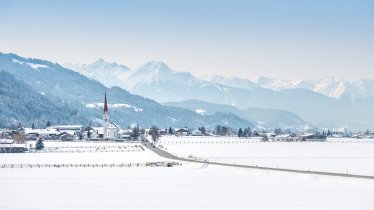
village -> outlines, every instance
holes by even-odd
[[[25,128],[20,125],[17,129],[8,129],[6,128],[0,129],[0,153],[17,152],[24,152],[29,151],[25,144],[27,141],[36,141],[38,140],[54,142],[62,141],[69,142],[141,142],[144,136],[149,136],[155,131],[157,138],[164,137],[178,137],[182,140],[186,138],[215,138],[220,139],[235,138],[244,140],[259,139],[264,142],[286,142],[309,141],[326,141],[327,137],[332,138],[336,138],[367,139],[374,139],[374,133],[366,131],[366,132],[355,133],[333,132],[305,132],[296,133],[292,132],[284,132],[280,129],[268,130],[257,130],[248,128],[239,130],[227,129],[230,131],[218,133],[216,129],[211,132],[206,131],[204,127],[192,130],[188,128],[157,128],[155,127],[143,129],[136,127],[121,128],[121,127],[112,122],[105,127],[98,127],[78,125],[54,125],[44,128]]]

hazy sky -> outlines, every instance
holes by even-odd
[[[0,51],[17,53],[22,56],[46,59],[62,63],[69,62],[89,63],[103,57],[106,61],[122,63],[132,68],[151,60],[162,60],[175,69],[181,71],[189,71],[197,75],[214,74],[252,78],[262,75],[280,79],[295,79],[318,78],[328,76],[335,76],[347,79],[374,78],[374,1],[314,0],[275,1],[261,0],[256,1],[212,0],[154,0],[112,1],[108,0],[98,1],[69,0],[61,1],[34,1],[0,0]]]

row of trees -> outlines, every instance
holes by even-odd
[[[247,127],[249,128],[243,128],[245,129],[240,128],[237,133],[238,137],[250,137],[252,135],[252,131],[251,128]]]

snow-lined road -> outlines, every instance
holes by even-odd
[[[369,179],[374,179],[374,176],[364,175],[349,174],[329,172],[325,172],[309,170],[286,169],[284,168],[265,167],[259,166],[254,166],[239,164],[234,164],[219,162],[213,162],[206,160],[188,159],[175,156],[165,151],[158,148],[159,147],[155,147],[151,146],[148,142],[143,145],[158,155],[162,157],[175,160],[192,162],[199,163],[205,163],[216,165],[232,167],[237,167],[253,169],[265,170],[278,171],[296,173],[312,174],[321,175],[333,176],[346,177],[356,178]]]

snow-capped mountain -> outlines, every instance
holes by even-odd
[[[352,84],[367,95],[374,98],[374,79],[363,79],[352,82],[354,83]]]
[[[373,119],[374,115],[368,114],[371,106],[374,106],[373,89],[373,80],[365,80],[353,82],[346,81],[334,78],[327,78],[320,80],[277,80],[265,77],[261,77],[251,80],[237,77],[229,78],[215,75],[213,76],[198,78],[188,72],[182,72],[176,71],[163,62],[157,61],[151,61],[137,68],[127,70],[119,74],[112,71],[110,65],[102,65],[102,69],[97,69],[90,75],[78,68],[75,70],[91,78],[99,81],[110,87],[110,86],[117,85],[135,94],[142,95],[162,103],[183,101],[193,99],[214,103],[232,105],[242,110],[249,108],[274,109],[283,110],[295,113],[307,122],[311,122],[317,125],[328,127],[335,126],[347,126],[358,127],[374,125]],[[106,72],[104,78],[102,72]]]
[[[32,126],[30,120],[34,120],[42,124],[48,121],[55,123],[78,123],[88,125],[90,121],[99,124],[102,122],[102,116],[103,110],[102,105],[104,92],[108,96],[108,100],[110,109],[110,119],[124,127],[134,124],[138,124],[142,127],[148,127],[155,125],[162,127],[185,127],[196,128],[200,126],[205,126],[209,128],[213,128],[218,124],[227,124],[234,128],[243,127],[254,127],[254,123],[232,114],[222,113],[215,113],[210,115],[202,116],[194,112],[187,109],[165,106],[147,98],[132,94],[118,87],[107,88],[102,84],[95,80],[87,77],[72,70],[63,67],[56,63],[52,63],[44,60],[25,58],[12,54],[4,54],[0,52],[0,125],[11,125],[21,123],[24,125]],[[99,72],[104,75],[109,82],[111,78],[106,75],[116,75],[121,70],[105,73]],[[96,66],[105,66],[101,60]]]
[[[224,85],[230,87],[240,88],[248,90],[252,90],[257,88],[260,87],[259,85],[247,79],[237,77],[233,77],[229,78],[230,77],[225,77],[217,75],[214,75],[210,76],[206,76],[202,78],[202,79],[218,84]]]
[[[174,70],[164,63],[160,61],[152,61],[134,69],[130,69],[126,66],[115,63],[110,63],[106,62],[102,59],[90,64],[77,64],[73,65],[69,64],[64,65],[90,78],[96,79],[108,87],[117,86],[121,87],[135,93],[151,97],[161,102],[171,101],[166,96],[160,96],[164,93],[172,96],[173,94],[166,90],[177,85],[177,89],[172,89],[177,92],[180,85],[185,94],[189,92],[195,93],[196,87],[200,89],[209,87],[221,92],[226,92],[225,98],[229,98],[228,88],[235,88],[253,91],[259,88],[274,90],[293,89],[301,88],[310,90],[324,95],[334,99],[353,101],[361,99],[373,98],[374,84],[373,80],[361,80],[350,82],[335,77],[331,77],[318,80],[282,80],[265,77],[259,77],[251,80],[243,78],[235,77],[230,78],[217,75],[207,76],[198,78],[187,72],[179,72]],[[150,87],[158,94],[152,97],[148,95]],[[181,100],[191,99],[196,97],[186,97]],[[233,100],[230,104],[236,104]],[[162,86],[167,84],[167,88]],[[181,97],[175,96],[177,99]],[[184,94],[180,92],[177,94]]]
[[[374,84],[373,80],[359,80],[351,82],[339,78],[333,77],[317,80],[295,80],[291,81],[274,79],[263,77],[259,77],[251,81],[253,82],[261,87],[274,90],[287,89],[304,88],[324,95],[334,99],[351,101],[353,102],[358,99],[366,99],[373,98]]]
[[[72,64],[68,63],[64,64],[64,67],[71,69],[73,69],[78,72],[90,78],[100,78],[100,81],[105,85],[109,87],[115,86],[119,86],[122,82],[123,81],[119,78],[125,77],[126,74],[129,70],[130,69],[126,66],[115,63],[108,63],[101,58],[96,61],[96,62],[89,64]],[[107,75],[111,75],[108,78]]]
[[[228,93],[228,87],[223,85],[201,79],[194,76],[188,72],[179,72],[172,69],[167,65],[160,61],[151,61],[139,67],[125,71],[118,75],[116,71],[112,71],[110,65],[101,65],[101,69],[88,70],[84,70],[85,68],[70,66],[76,71],[86,76],[99,81],[100,82],[109,87],[118,86],[127,90],[132,93],[145,96],[161,102],[190,99],[193,96],[202,99],[208,95],[217,98],[229,98]],[[81,66],[91,66],[92,64],[80,65]]]

